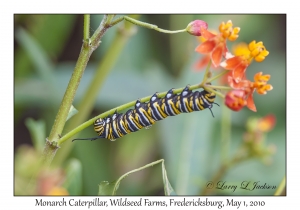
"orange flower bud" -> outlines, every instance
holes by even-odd
[[[246,105],[247,105],[246,97],[247,95],[245,90],[232,90],[227,93],[225,97],[225,105],[229,108],[234,111],[239,111]]]
[[[270,75],[263,75],[262,72],[258,72],[260,73],[256,73],[254,77],[253,88],[256,88],[257,93],[262,94],[266,94],[268,90],[269,91],[273,89],[273,86],[269,84],[267,84],[268,80],[270,79]]]
[[[254,59],[258,62],[262,62],[269,53],[269,50],[268,52],[263,44],[263,42],[258,42],[257,44],[255,40],[250,43],[249,43],[248,47],[251,52],[251,56],[255,58]]]
[[[240,30],[240,28],[238,27],[233,28],[233,24],[231,20],[228,20],[226,24],[223,21],[220,25],[219,28],[219,30],[224,38],[228,38],[228,40],[233,41],[235,41],[238,37],[239,35],[238,34]]]

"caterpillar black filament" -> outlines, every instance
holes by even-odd
[[[177,115],[181,113],[186,113],[203,110],[207,108],[211,111],[215,98],[215,93],[209,92],[205,90],[200,92],[198,91],[192,92],[187,85],[184,90],[179,94],[174,94],[172,89],[169,90],[164,98],[159,98],[156,93],[152,96],[149,102],[145,103],[141,102],[137,100],[135,105],[135,109],[130,109],[125,113],[117,113],[117,111],[111,116],[104,118],[99,118],[95,120],[94,125],[94,130],[97,132],[98,136],[93,138],[79,139],[73,139],[76,140],[95,140],[101,138],[105,138],[113,141],[118,138],[122,137],[128,133],[135,132],[145,127],[146,129],[150,127],[157,121],[162,120],[169,116],[173,116]]]

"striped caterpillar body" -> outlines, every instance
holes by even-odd
[[[134,109],[130,109],[125,113],[117,113],[117,111],[111,116],[104,118],[99,118],[95,120],[94,125],[94,130],[97,132],[98,136],[94,138],[78,139],[72,140],[95,140],[101,138],[105,138],[113,141],[118,138],[120,138],[129,133],[137,131],[145,127],[146,129],[150,127],[157,121],[162,120],[169,116],[173,116],[177,115],[181,113],[186,113],[203,110],[207,108],[211,111],[215,98],[215,93],[209,92],[205,90],[200,92],[198,91],[192,92],[187,85],[184,90],[179,94],[174,94],[172,89],[169,90],[164,98],[159,98],[156,92],[151,98],[149,102],[144,103],[137,99]]]

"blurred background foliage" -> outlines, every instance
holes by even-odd
[[[53,170],[50,177],[58,177],[54,182],[66,188],[70,195],[96,195],[101,181],[114,181],[126,172],[163,158],[169,180],[177,195],[198,195],[203,189],[207,181],[211,180],[222,162],[221,124],[222,111],[227,108],[214,106],[214,119],[208,110],[171,117],[157,123],[149,130],[145,129],[112,142],[104,139],[95,141],[79,141],[71,143],[71,139],[64,143],[58,151],[53,163],[58,169]],[[49,134],[61,101],[72,73],[82,45],[83,15],[15,15],[14,70],[14,110],[15,194],[20,195],[34,193],[23,189],[31,178],[30,172],[35,167],[33,162],[38,159],[46,138]],[[255,101],[258,111],[255,113],[245,108],[239,112],[231,112],[231,138],[226,157],[232,157],[243,138],[246,122],[249,117],[262,117],[268,114],[274,114],[277,120],[275,128],[267,136],[267,144],[274,144],[277,150],[268,164],[257,159],[251,159],[229,169],[221,179],[228,184],[238,184],[244,181],[257,181],[278,186],[286,172],[286,15],[211,15],[189,14],[187,15],[140,15],[140,20],[157,25],[162,29],[175,30],[185,28],[191,20],[200,19],[207,21],[210,29],[217,30],[222,21],[232,20],[233,24],[242,28],[237,42],[263,41],[270,54],[263,63],[252,63],[247,71],[248,78],[253,78],[254,74],[260,71],[271,75],[270,83],[274,89],[264,96],[255,94]],[[155,93],[201,82],[204,71],[195,71],[194,65],[201,56],[194,51],[199,42],[196,37],[184,33],[169,35],[136,26],[136,33],[129,39],[102,86],[98,94],[93,110],[86,120],[121,104]],[[118,190],[117,195],[164,195],[161,166],[155,166],[130,175],[123,180]],[[83,76],[73,104],[75,107],[82,99],[89,84],[93,78],[96,68],[109,48],[118,29],[118,25],[107,31],[99,48],[93,53]],[[274,195],[275,189],[250,191],[240,190],[233,193],[229,190],[215,190],[214,195]],[[95,31],[102,19],[103,15],[91,15],[91,34]],[[83,138],[97,136],[91,125],[77,136]],[[47,180],[46,176],[38,175],[38,180]],[[70,152],[63,148],[70,144]],[[216,103],[224,104],[218,97]],[[62,135],[70,131],[66,129]],[[65,127],[71,122],[71,118]],[[43,189],[37,192],[43,193]]]

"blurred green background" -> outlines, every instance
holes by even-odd
[[[213,106],[214,118],[208,110],[171,117],[157,123],[148,130],[144,129],[112,142],[104,139],[95,141],[79,141],[71,143],[71,139],[62,145],[54,159],[55,163],[65,171],[70,160],[77,162],[77,182],[67,187],[71,194],[86,195],[97,195],[98,185],[103,180],[112,181],[129,171],[159,159],[164,159],[169,181],[178,195],[198,195],[207,181],[208,183],[221,165],[221,119],[222,107]],[[39,138],[44,139],[48,136],[80,51],[83,37],[83,15],[15,15],[14,68],[14,132],[15,170],[15,189],[22,185],[22,170],[18,170],[19,165],[17,156],[22,145],[32,145],[33,139]],[[261,71],[272,76],[269,82],[275,88],[264,96],[255,94],[256,114],[245,108],[239,112],[231,112],[231,140],[228,157],[232,156],[242,139],[248,117],[262,117],[268,114],[274,114],[277,120],[275,128],[267,135],[267,144],[274,144],[277,150],[270,165],[266,165],[255,159],[247,161],[230,169],[221,180],[231,183],[240,183],[244,181],[258,181],[278,186],[286,172],[286,15],[209,15],[189,14],[187,15],[141,15],[139,19],[169,30],[184,29],[191,20],[200,19],[207,21],[210,29],[217,30],[222,21],[232,20],[233,24],[241,28],[240,35],[236,42],[262,41],[270,54],[263,63],[252,63],[247,71],[247,77],[252,79],[254,74]],[[128,41],[99,91],[97,99],[92,111],[86,120],[110,109],[133,100],[159,92],[201,82],[204,71],[194,71],[194,64],[202,56],[194,51],[199,42],[196,37],[183,33],[170,35],[136,26],[136,32]],[[160,166],[155,166],[130,175],[123,180],[117,193],[119,195],[163,195],[163,185]],[[73,104],[75,107],[82,99],[89,84],[93,78],[96,68],[109,48],[118,29],[118,25],[107,31],[99,48],[93,53],[83,76]],[[213,194],[220,195],[273,195],[276,190],[256,190],[252,191],[240,190],[234,192],[218,190]],[[103,15],[91,15],[91,23],[90,32],[93,33],[101,22]],[[34,127],[41,126],[39,134],[32,134],[26,125],[30,124],[29,118],[40,121]],[[76,137],[84,138],[97,136],[91,125]],[[72,143],[71,153],[63,149]],[[216,102],[222,105],[222,101],[218,97]],[[72,121],[71,117],[65,128]],[[69,131],[64,129],[63,135]]]

